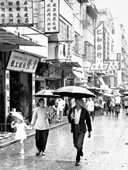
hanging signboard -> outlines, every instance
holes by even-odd
[[[33,25],[33,0],[21,0],[23,1],[17,0],[0,0],[0,26],[9,26],[7,27],[12,26],[17,26],[15,27],[22,26],[28,26]]]
[[[118,69],[121,70],[121,53],[117,53],[118,66]]]
[[[59,31],[59,0],[45,0],[45,33],[58,33]]]
[[[107,70],[109,63],[95,63],[90,66],[90,71],[103,71]]]
[[[96,63],[103,63],[103,23],[97,27],[95,31],[95,37],[96,35],[95,39],[96,51]]]
[[[113,61],[115,60],[111,61],[109,60],[105,62],[109,63],[109,65],[107,69],[108,70],[115,70],[119,69],[119,66],[117,65],[119,65],[117,60]]]
[[[35,73],[35,71],[37,67],[38,61],[39,63],[39,58],[33,57],[29,55],[18,52],[12,51],[7,67],[8,70],[28,72],[29,73]]]

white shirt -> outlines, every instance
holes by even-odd
[[[49,128],[49,124],[47,116],[47,114],[49,111],[50,110],[46,107],[43,108],[39,106],[39,107],[36,108],[33,114],[32,120],[31,123],[33,125],[35,125],[35,129],[42,130],[50,129]]]
[[[63,111],[65,104],[64,100],[60,99],[58,102],[58,107],[59,111]]]
[[[87,110],[90,111],[94,111],[94,103],[91,99],[91,101],[87,101],[86,106],[87,106]]]
[[[75,124],[78,124],[79,122],[80,117],[81,113],[81,109],[77,110],[76,108],[75,111]]]
[[[115,97],[115,102],[116,104],[120,104],[121,103],[121,99],[120,96],[116,96],[118,97]]]

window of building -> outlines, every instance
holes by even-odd
[[[64,22],[60,20],[60,29],[59,38],[62,40],[67,40],[69,37],[69,26],[64,23]]]
[[[95,62],[94,61],[94,46],[87,41],[85,41],[84,46],[84,59],[91,61]]]
[[[92,33],[93,33],[94,27],[94,22],[92,18],[88,15],[87,16],[86,25],[88,30]]]

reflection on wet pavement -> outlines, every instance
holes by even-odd
[[[119,118],[112,115],[106,116],[97,116],[92,124],[93,129],[91,138],[87,138],[87,134],[84,142],[84,155],[81,160],[81,164],[78,168],[74,166],[75,162],[76,151],[73,146],[72,135],[70,131],[70,124],[65,125],[56,129],[50,130],[46,152],[46,156],[41,156],[37,157],[35,156],[36,150],[34,137],[28,138],[25,142],[25,155],[21,155],[20,153],[19,143],[16,143],[9,146],[0,150],[0,170],[11,170],[9,169],[18,170],[76,170],[74,169],[81,170],[128,170],[128,144],[127,146],[128,140],[128,119],[124,114],[120,114]]]

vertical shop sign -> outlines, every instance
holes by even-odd
[[[98,27],[96,29],[96,33],[95,31],[96,39],[96,45],[95,43],[96,47],[96,63],[98,64],[99,63],[103,63],[103,23]]]
[[[59,0],[45,0],[45,33],[58,33],[59,31]]]
[[[121,70],[121,53],[117,53],[118,66],[118,70]]]
[[[70,43],[67,44],[67,49],[66,62],[71,62],[72,61],[72,57],[73,53],[72,44]]]
[[[96,28],[95,33],[95,63],[91,65],[90,70],[91,71],[103,71],[107,70],[109,63],[103,63],[104,59],[103,61],[104,57],[104,38],[103,40],[104,36],[104,27],[103,23],[101,24]]]
[[[32,110],[34,113],[35,105],[35,96],[34,98],[35,90],[35,74],[33,72],[32,77],[32,106],[33,106]]]
[[[0,0],[0,26],[16,26],[16,27],[20,26],[24,26],[33,25],[33,0]]]
[[[10,71],[6,70],[5,73],[5,122],[6,120],[6,119],[10,111]]]

